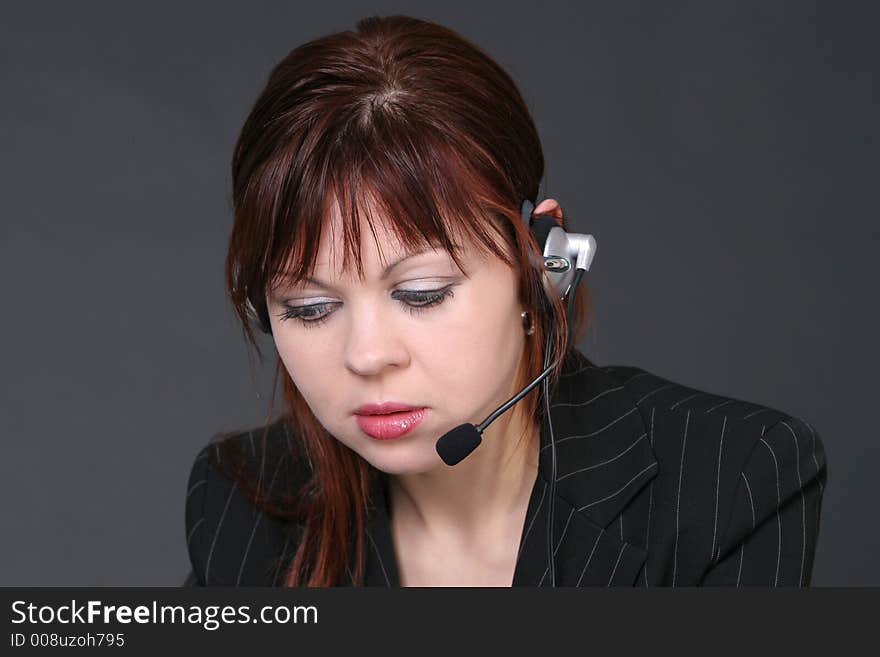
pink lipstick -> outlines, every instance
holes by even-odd
[[[428,408],[419,408],[392,402],[388,403],[364,405],[355,411],[355,418],[358,425],[363,432],[375,439],[382,440],[397,438],[406,434],[420,424]]]

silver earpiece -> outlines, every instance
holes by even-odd
[[[567,232],[557,223],[555,218],[549,215],[532,215],[535,206],[527,199],[522,202],[521,212],[524,223],[533,232],[539,245],[543,242],[543,261],[533,256],[533,265],[539,268],[543,268],[545,273],[544,284],[549,295],[557,294],[562,299],[568,294],[577,269],[588,271],[594,257],[597,246],[595,238],[589,234],[573,233]]]

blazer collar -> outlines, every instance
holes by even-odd
[[[538,475],[530,495],[512,586],[550,586],[547,552],[547,519],[551,502],[555,501],[553,530],[557,586],[632,586],[647,556],[645,545],[620,538],[604,530],[659,470],[641,413],[628,393],[607,368],[598,367],[574,348],[564,364],[559,381],[550,391],[551,411],[557,456],[557,482],[553,501],[550,492],[552,459],[547,421],[542,425]],[[366,586],[400,586],[399,576],[390,527],[387,488],[383,486],[370,508],[366,530]]]

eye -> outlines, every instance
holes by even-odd
[[[302,306],[285,306],[286,310],[278,315],[282,322],[288,319],[295,319],[308,327],[316,326],[324,322],[329,317],[329,313],[321,314],[317,312],[330,306],[339,304],[333,303],[322,303]]]
[[[393,297],[403,301],[407,310],[412,314],[416,315],[422,312],[427,308],[441,304],[445,299],[454,296],[453,289],[454,285],[450,285],[438,290],[413,291],[399,290],[392,294]]]
[[[429,308],[439,305],[454,295],[453,288],[456,284],[451,284],[445,287],[435,290],[397,290],[392,293],[392,298],[401,301],[404,306],[411,314],[416,315],[424,312]],[[327,310],[332,306],[340,306],[340,302],[324,302],[326,303],[313,304],[302,306],[285,306],[286,310],[277,315],[282,322],[288,319],[295,319],[301,324],[309,328],[313,328],[327,321],[332,312]]]

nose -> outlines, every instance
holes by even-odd
[[[360,376],[377,376],[389,367],[405,367],[409,362],[409,353],[400,325],[396,324],[393,316],[394,310],[390,308],[380,308],[375,304],[363,304],[356,309],[352,303],[353,310],[350,314],[350,320],[345,347],[345,359],[347,369]]]

